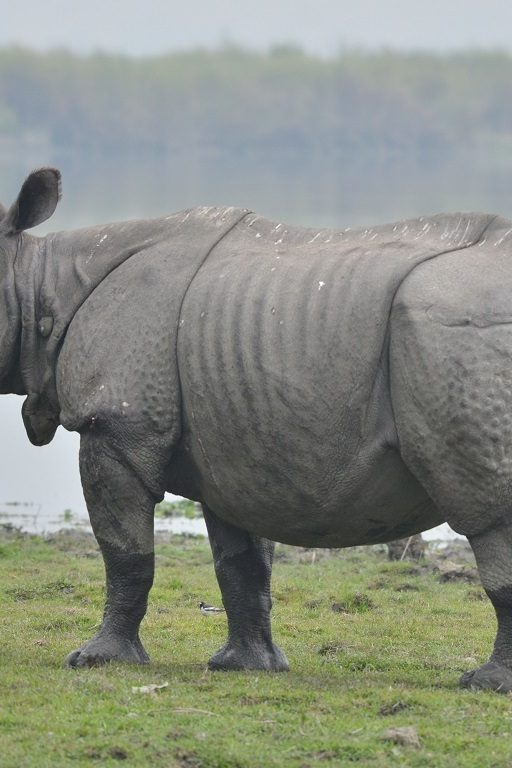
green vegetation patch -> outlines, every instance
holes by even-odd
[[[190,768],[259,768],[263,766],[379,766],[499,767],[512,763],[512,705],[510,697],[458,690],[459,674],[485,661],[493,642],[495,622],[491,604],[479,598],[479,586],[462,581],[439,582],[439,565],[428,560],[422,564],[388,563],[379,549],[316,552],[278,547],[274,578],[274,635],[290,660],[290,673],[210,673],[205,661],[225,641],[226,616],[205,617],[198,610],[198,602],[220,603],[207,541],[176,537],[157,545],[157,575],[142,633],[153,664],[141,668],[112,664],[99,669],[73,671],[62,668],[64,657],[94,632],[101,617],[104,589],[102,559],[90,556],[95,544],[84,538],[65,549],[57,536],[51,542],[28,536],[13,536],[0,542],[0,723],[2,768],[114,765]],[[417,590],[403,589],[404,584],[417,586]],[[333,610],[333,604],[343,605],[345,610]]]

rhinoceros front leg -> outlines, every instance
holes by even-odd
[[[285,655],[272,641],[270,615],[272,605],[270,587],[274,543],[250,534],[223,521],[204,504],[203,509],[214,559],[215,570],[228,620],[228,638],[226,643],[209,661],[208,667],[213,670],[240,670],[257,669],[273,671],[283,671],[289,669]]]
[[[483,586],[492,603],[496,613],[498,626],[493,652],[488,662],[478,669],[464,674],[459,681],[462,687],[492,690],[503,693],[512,692],[512,527],[500,526],[469,538],[477,563]]]
[[[103,664],[112,660],[120,660],[132,663],[148,663],[149,658],[139,638],[139,626],[146,611],[148,594],[153,582],[154,568],[153,519],[155,500],[130,468],[125,465],[113,446],[99,436],[90,433],[82,436],[80,452],[80,472],[92,527],[102,552],[106,573],[106,602],[101,627],[92,639],[68,656],[67,665],[73,667],[88,667]]]

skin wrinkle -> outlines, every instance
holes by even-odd
[[[191,277],[189,282],[182,296],[177,314],[177,322],[178,332],[176,335],[176,345],[175,350],[176,360],[179,360],[178,350],[179,336],[179,330],[182,318],[182,309],[189,291],[194,280],[208,259],[222,240],[226,238],[233,229],[250,215],[251,211],[244,211],[243,215],[237,220],[225,231],[219,236],[206,252],[203,259],[200,261]],[[181,383],[178,365],[178,376],[179,396],[180,402],[182,402],[181,387]]]

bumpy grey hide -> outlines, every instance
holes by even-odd
[[[209,662],[213,669],[287,669],[286,658],[272,640],[270,625],[270,578],[274,540],[309,546],[343,546],[387,541],[412,535],[445,520],[470,538],[485,586],[498,616],[498,636],[490,662],[461,680],[465,686],[512,690],[512,532],[510,528],[512,484],[512,222],[485,214],[441,215],[359,230],[309,230],[267,220],[239,208],[197,208],[160,219],[110,224],[35,239],[23,231],[52,214],[59,195],[59,172],[46,168],[29,176],[13,206],[0,219],[1,288],[0,323],[0,391],[27,394],[23,415],[30,439],[38,445],[50,441],[58,425],[81,433],[80,469],[91,520],[106,562],[107,600],[102,628],[68,659],[71,666],[87,666],[116,658],[143,663],[149,660],[137,634],[153,578],[152,508],[167,490],[202,502],[228,621],[228,642]]]

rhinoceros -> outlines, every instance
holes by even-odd
[[[25,232],[52,216],[60,196],[60,171],[45,167],[28,175],[12,207],[0,210],[0,392],[26,395],[22,412],[29,439],[38,446],[50,442],[58,426],[80,433],[80,472],[91,523],[105,561],[107,593],[102,625],[96,635],[68,656],[69,667],[86,667],[115,659],[143,664],[149,660],[138,634],[154,572],[153,517],[155,504],[169,491],[202,503],[228,624],[227,642],[208,662],[212,670],[286,670],[286,656],[272,641],[270,582],[274,541],[313,547],[342,547],[383,542],[412,535],[446,521],[470,540],[484,586],[497,614],[498,631],[490,662],[460,678],[462,685],[512,691],[512,221],[488,214],[437,215],[363,229],[306,229],[270,221],[245,209],[201,207],[156,219],[108,224],[36,237]]]

